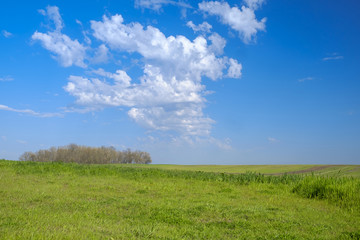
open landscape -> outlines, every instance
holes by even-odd
[[[100,0],[75,1],[13,0],[0,3],[0,240],[105,239],[160,239],[212,240],[241,239],[360,240],[360,1],[218,0]]]
[[[272,166],[196,166],[116,164],[108,165],[84,165],[72,163],[46,162],[23,162],[0,160],[0,239],[7,239],[360,239],[360,179],[353,176],[359,176],[359,166],[336,166],[323,168],[316,166],[319,170],[297,174],[281,174],[315,168],[312,166],[292,165]],[[325,169],[332,169],[330,177],[324,173]],[[198,171],[202,168],[209,171]],[[338,177],[333,171],[339,172]]]

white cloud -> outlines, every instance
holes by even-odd
[[[91,71],[94,73],[101,76],[108,78],[113,79],[117,85],[119,85],[123,87],[127,87],[130,86],[131,79],[127,74],[126,72],[121,70],[117,70],[115,74],[108,72],[101,68]]]
[[[162,7],[164,5],[174,5],[185,8],[190,8],[192,7],[188,4],[182,1],[178,0],[179,1],[171,0],[135,0],[135,7],[140,8],[144,8],[151,9],[157,11],[159,11]]]
[[[222,77],[222,71],[225,67],[226,61],[224,58],[217,58],[213,52],[209,51],[206,39],[201,36],[192,41],[181,35],[175,37],[173,36],[166,37],[159,29],[149,26],[145,30],[140,23],[132,23],[128,25],[123,24],[123,19],[121,15],[114,15],[110,19],[104,16],[102,22],[91,21],[91,26],[94,31],[94,37],[108,44],[111,49],[130,52],[138,52],[146,59],[151,60],[163,70],[170,68],[168,72],[171,70],[176,71],[176,74],[182,74],[181,78],[188,77],[190,73],[197,81],[201,81],[201,75],[204,75],[214,80]],[[184,76],[186,72],[187,76]]]
[[[220,34],[214,33],[209,36],[209,40],[210,40],[212,44],[209,46],[209,50],[213,52],[217,55],[222,55],[223,53],[223,51],[226,45],[226,40],[219,35]]]
[[[74,21],[82,27],[83,25],[81,21],[77,19]]]
[[[264,18],[260,21],[257,20],[253,9],[242,6],[240,10],[238,7],[230,7],[228,3],[226,2],[211,1],[209,2],[204,1],[201,3],[199,3],[199,9],[204,12],[209,13],[207,14],[218,16],[223,24],[227,24],[233,29],[237,31],[240,37],[246,43],[250,42],[255,36],[258,31],[265,31],[265,26],[266,18]]]
[[[321,60],[325,61],[334,60],[339,60],[344,59],[344,57],[340,55],[337,54],[339,53],[331,53],[333,54],[329,54],[332,56],[325,57]]]
[[[1,136],[1,138],[3,141],[7,141],[7,137],[5,136]]]
[[[304,77],[306,78],[298,79],[298,82],[302,82],[314,80],[314,77]]]
[[[86,44],[90,45],[92,43],[91,40],[88,36],[88,32],[83,29],[83,25],[81,21],[77,19],[74,21],[81,27],[83,36],[84,36],[84,40]]]
[[[0,110],[9,111],[13,112],[22,113],[38,117],[48,118],[46,117],[61,117],[64,116],[60,113],[42,113],[36,112],[32,110],[28,109],[17,109],[11,108],[5,105],[0,105]]]
[[[55,31],[49,31],[46,33],[41,33],[37,31],[32,35],[32,39],[40,41],[43,47],[56,55],[53,57],[56,58],[64,67],[68,67],[74,65],[81,67],[86,67],[84,61],[86,53],[86,47],[79,43],[77,39],[73,40],[69,37],[61,32],[64,25],[61,16],[60,16],[58,7],[54,6],[48,6],[46,10],[39,11],[46,16],[51,20],[52,20],[55,26]]]
[[[12,80],[14,80],[13,77],[9,76],[4,76],[6,77],[0,77],[0,82],[14,81]]]
[[[46,8],[46,12],[45,10],[41,11],[41,14],[48,17],[55,25],[55,29],[58,31],[62,30],[62,29],[64,26],[63,21],[60,15],[59,10],[57,6],[49,6]]]
[[[14,35],[6,30],[3,30],[2,33],[5,38],[9,38],[13,36]]]
[[[103,44],[101,44],[97,49],[95,53],[95,55],[91,61],[91,62],[95,64],[100,63],[106,63],[109,59],[109,49]]]
[[[166,82],[153,66],[147,66],[145,70],[146,74],[146,82],[129,86],[130,78],[124,71],[119,70],[114,74],[108,73],[101,69],[96,71],[97,74],[114,80],[113,85],[95,78],[89,79],[77,76],[70,76],[69,83],[65,86],[65,90],[77,98],[77,104],[85,106],[92,106],[96,108],[101,108],[107,106],[123,106],[130,107],[128,114],[135,122],[144,127],[153,130],[160,130],[164,131],[173,130],[177,130],[183,134],[194,135],[205,135],[209,134],[211,125],[214,121],[203,116],[202,109],[204,100],[199,92],[204,86],[188,81],[179,82],[174,79],[171,83]]]
[[[268,137],[267,139],[269,143],[274,144],[272,143],[277,143],[280,141],[277,139],[272,137]]]
[[[38,13],[44,16],[46,16],[46,11],[42,9],[38,9]]]
[[[332,57],[327,57],[323,58],[323,61],[334,60],[339,60],[345,58],[342,56],[336,56]]]
[[[192,21],[188,21],[186,25],[187,26],[191,28],[194,32],[203,32],[208,33],[210,32],[212,27],[209,23],[205,22],[202,23],[198,25],[195,25]]]
[[[102,108],[108,106],[122,106],[129,107],[128,115],[137,123],[151,130],[172,131],[179,131],[182,135],[193,136],[199,135],[204,136],[209,135],[211,127],[214,121],[203,114],[203,110],[206,101],[204,97],[206,93],[205,86],[200,83],[203,76],[216,80],[225,76],[240,77],[240,72],[236,73],[235,67],[236,60],[216,56],[222,52],[226,42],[219,36],[214,34],[209,38],[212,44],[209,45],[207,40],[201,36],[192,41],[181,35],[166,37],[159,29],[149,26],[145,29],[140,23],[125,24],[121,15],[115,15],[110,18],[104,16],[102,21],[91,21],[94,37],[104,42],[114,51],[136,52],[142,56],[145,63],[142,76],[139,83],[132,82],[130,77],[122,70],[118,70],[114,73],[109,73],[102,69],[92,71],[104,79],[75,76],[69,76],[69,83],[63,88],[76,98],[76,103],[85,107]],[[231,74],[224,75],[224,71],[229,67]]]
[[[214,144],[221,149],[226,150],[231,150],[232,148],[231,143],[231,139],[229,138],[227,138],[223,140],[216,139],[212,137],[209,139],[209,143]]]
[[[55,54],[57,56],[53,56],[65,67],[68,67],[74,65],[81,67],[86,67],[86,64],[84,63],[85,53],[85,47],[76,40],[72,40],[66,35],[55,32],[41,33],[36,31],[32,36],[32,40],[38,40],[42,42],[43,47]]]
[[[210,133],[211,126],[214,122],[213,120],[204,116],[202,112],[202,107],[197,104],[176,104],[167,108],[166,106],[162,106],[146,108],[131,108],[128,114],[132,119],[140,125],[146,128],[156,130],[167,131],[174,130],[179,132],[184,135],[199,136],[208,136]]]
[[[228,72],[227,76],[231,78],[240,78],[241,76],[242,64],[238,63],[237,60],[233,59],[229,59],[230,63],[230,67],[228,68]]]
[[[352,110],[350,111],[349,112],[348,110],[347,115],[351,116],[355,114],[356,114],[356,112]]]
[[[24,144],[27,144],[27,141],[21,140],[17,140],[18,143],[26,145]]]
[[[244,0],[244,1],[248,7],[255,10],[259,8],[265,1],[266,0]]]

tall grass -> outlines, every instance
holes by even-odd
[[[268,176],[263,174],[251,172],[247,172],[244,174],[234,174],[196,171],[174,170],[168,170],[152,168],[131,167],[120,165],[85,165],[74,163],[50,162],[24,162],[20,161],[11,163],[7,161],[1,161],[0,167],[5,164],[11,164],[18,174],[73,174],[83,176],[95,175],[100,176],[116,176],[116,175],[133,179],[144,178],[177,178],[207,181],[227,182],[245,185],[252,183],[259,183],[288,184],[299,181],[302,177],[299,175]]]
[[[352,210],[360,210],[360,180],[355,178],[350,177],[335,177],[317,176],[313,175],[311,176],[305,176],[293,187],[292,192],[296,193],[299,195],[307,198],[324,199],[337,205]]]

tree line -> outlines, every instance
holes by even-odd
[[[151,158],[149,153],[137,150],[133,151],[129,149],[122,151],[118,151],[113,147],[95,147],[81,146],[74,144],[70,144],[62,147],[52,147],[46,150],[40,150],[36,152],[26,152],[21,155],[19,159],[21,161],[49,162],[72,162],[86,164],[109,164],[118,163],[129,164],[133,163],[138,164],[148,164],[152,162]]]

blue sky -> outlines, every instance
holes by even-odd
[[[205,1],[147,0],[123,1],[87,1],[87,3],[65,0],[61,1],[1,1],[0,11],[0,158],[16,159],[25,151],[32,151],[71,143],[94,146],[113,146],[120,150],[128,148],[149,151],[154,163],[204,164],[360,164],[360,20],[358,15],[360,3],[350,0],[340,4],[336,1],[287,1],[283,0]]]

